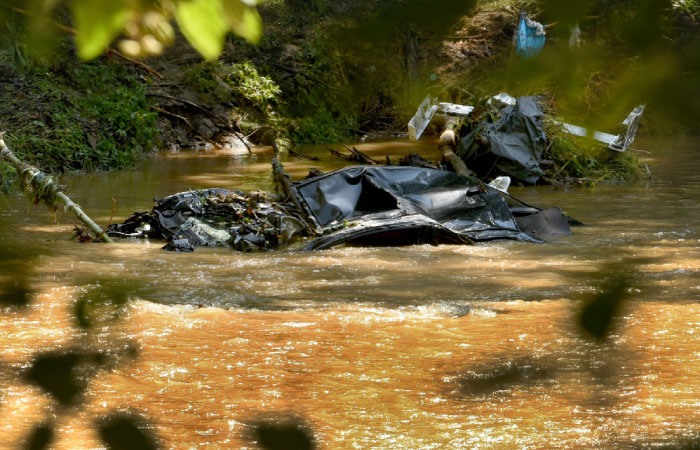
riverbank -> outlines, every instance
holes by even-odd
[[[205,63],[180,35],[163,56],[147,60],[149,71],[120,59],[103,57],[89,63],[78,62],[69,39],[62,43],[53,58],[36,58],[18,39],[17,27],[7,34],[0,55],[0,99],[8,111],[0,119],[0,127],[9,133],[5,141],[20,157],[51,172],[116,169],[131,166],[157,149],[211,148],[221,146],[246,154],[253,145],[269,145],[274,138],[284,146],[357,141],[361,138],[404,133],[407,122],[426,93],[452,102],[474,104],[505,88],[515,95],[543,94],[549,114],[590,125],[610,126],[618,123],[640,99],[618,95],[615,82],[626,73],[585,66],[585,53],[569,67],[561,67],[541,79],[527,78],[529,62],[514,60],[512,38],[520,11],[510,2],[480,1],[446,13],[432,10],[429,18],[421,8],[403,8],[395,2],[380,4],[354,1],[308,3],[276,0],[259,6],[264,25],[263,40],[255,47],[231,36],[219,61]],[[557,168],[566,167],[565,177],[598,181],[631,180],[641,174],[634,155],[626,155],[623,162],[585,144],[553,134],[551,145]],[[548,28],[549,41],[538,64],[547,64],[559,57],[569,37],[566,26]],[[587,19],[583,34],[597,43],[613,42],[615,36],[593,19]],[[697,19],[689,13],[676,13],[676,39],[693,33]],[[548,16],[535,1],[520,6],[545,22]],[[563,78],[590,71],[590,77],[580,77],[575,86],[552,82],[553,77]],[[643,131],[664,129],[657,120],[644,120]],[[658,119],[663,110],[652,104],[646,114]],[[636,69],[629,56],[624,61],[627,71],[645,68],[641,61]],[[2,165],[3,181],[11,171]],[[562,177],[559,170],[549,178]]]

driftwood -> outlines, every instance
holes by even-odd
[[[451,120],[447,123],[445,131],[441,134],[440,139],[439,148],[442,152],[444,160],[449,163],[455,172],[464,176],[473,176],[473,172],[469,170],[464,162],[455,152],[456,147],[454,130],[457,125],[457,121]]]
[[[65,205],[65,210],[69,210],[95,235],[97,240],[101,240],[108,243],[114,243],[108,236],[104,234],[104,229],[98,225],[88,216],[83,212],[79,205],[73,202],[66,194],[61,191],[59,186],[48,176],[35,167],[21,161],[14,154],[6,145],[0,134],[0,158],[6,161],[14,166],[27,185],[31,187],[36,192],[42,193],[36,200],[43,200],[49,207],[53,207],[54,201],[59,201]]]
[[[201,138],[212,145],[218,149],[223,148],[219,144],[210,139],[197,130],[190,122],[188,119],[180,115],[171,112],[159,107],[153,105],[149,105],[153,110],[165,116],[177,119],[181,121],[192,131]]]
[[[232,132],[243,144],[249,153],[253,152],[244,138],[234,129],[232,125],[223,118],[206,109],[202,106],[187,100],[164,94],[152,93],[147,93],[146,97],[157,97],[179,102],[203,113],[219,123],[219,126]],[[182,117],[175,115],[181,120],[187,120]],[[191,125],[186,122],[190,128],[195,131]],[[215,146],[220,147],[217,143]]]
[[[272,141],[273,153],[272,163],[273,173],[273,177],[276,183],[281,186],[286,199],[290,200],[298,211],[300,215],[300,219],[307,229],[310,229],[306,220],[306,216],[305,211],[292,189],[289,175],[286,173],[282,164],[278,162],[277,158],[279,153],[279,149],[275,141]]]
[[[373,159],[366,154],[360,151],[354,147],[350,147],[344,144],[342,145],[352,154],[347,155],[339,151],[330,148],[328,149],[331,154],[346,161],[358,162],[363,164],[370,165],[381,165],[381,163]]]
[[[345,160],[346,161],[356,161],[354,155],[349,155],[351,156],[346,155],[339,151],[338,151],[331,148],[328,149],[331,154],[332,155]]]
[[[370,165],[380,165],[380,163],[359,150],[355,147],[350,147],[344,144],[343,144],[345,148],[349,150],[353,155],[355,155],[358,161]]]
[[[297,158],[310,160],[313,161],[321,161],[318,157],[301,154],[289,149],[288,151],[290,155]]]

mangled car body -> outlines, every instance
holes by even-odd
[[[553,235],[570,233],[567,220],[559,209],[542,210],[525,204],[475,178],[465,177],[452,172],[416,167],[386,166],[352,166],[292,184],[292,193],[303,210],[299,212],[292,202],[259,192],[247,193],[222,189],[210,189],[181,193],[158,200],[152,211],[137,212],[123,223],[110,226],[107,232],[112,237],[136,237],[168,240],[165,250],[190,251],[197,247],[230,247],[239,251],[284,249],[320,250],[343,244],[372,245],[390,245],[432,243],[468,244],[497,239],[509,239],[528,242],[541,242],[541,238]]]

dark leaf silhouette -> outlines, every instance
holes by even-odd
[[[41,450],[49,448],[55,438],[55,434],[52,424],[45,423],[37,426],[31,433],[27,441],[25,448],[27,450]]]
[[[98,280],[94,284],[87,292],[79,297],[74,306],[74,316],[80,328],[87,329],[92,327],[99,323],[105,323],[112,322],[117,319],[123,310],[123,306],[127,304],[132,286],[120,280]]]
[[[608,335],[612,328],[614,320],[627,294],[628,281],[625,279],[617,279],[605,286],[601,292],[586,303],[581,313],[579,321],[583,330],[590,335],[599,340],[603,339]]]
[[[268,450],[310,450],[316,447],[312,435],[302,423],[296,420],[288,420],[282,423],[262,422],[253,425],[253,438],[258,444],[261,449]]]
[[[155,438],[151,433],[147,431],[144,424],[144,420],[135,414],[116,413],[106,417],[98,423],[99,436],[110,450],[155,450],[159,447]]]
[[[25,307],[30,303],[32,291],[28,288],[25,277],[22,277],[5,284],[0,290],[0,305],[19,307]]]
[[[488,395],[498,391],[511,388],[515,385],[530,384],[537,383],[552,378],[554,370],[538,361],[527,358],[512,361],[464,375],[457,380],[460,395]]]
[[[24,374],[24,378],[29,382],[38,386],[53,396],[62,405],[67,406],[75,404],[86,386],[85,381],[77,377],[76,367],[83,359],[83,355],[75,351],[68,351],[64,352],[51,352],[39,355],[34,361],[31,366]]]

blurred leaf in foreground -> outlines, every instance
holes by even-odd
[[[627,290],[629,286],[629,281],[625,278],[617,278],[605,285],[601,292],[585,303],[579,318],[579,323],[582,329],[588,334],[598,340],[603,340],[612,330],[615,319],[623,303],[627,296]]]
[[[24,375],[25,380],[39,387],[51,395],[62,405],[69,406],[76,404],[80,396],[86,387],[86,381],[77,377],[77,366],[83,361],[83,354],[70,349],[69,351],[57,351],[49,352],[38,355]]]
[[[56,40],[56,30],[74,34],[78,54],[82,60],[90,60],[102,54],[119,35],[123,35],[118,44],[121,51],[135,58],[161,54],[165,48],[173,43],[175,33],[170,22],[175,18],[183,34],[193,47],[208,60],[216,59],[221,53],[227,33],[232,32],[252,43],[257,43],[262,35],[262,21],[256,8],[257,0],[172,0],[168,1],[138,0],[75,0],[71,1],[45,0],[29,0],[14,12],[27,17],[28,42],[44,55],[48,55]],[[74,30],[65,26],[65,21],[55,20],[62,3],[71,10]],[[13,11],[0,5],[0,13]]]
[[[129,283],[122,280],[110,279],[102,279],[92,282],[85,293],[79,295],[74,306],[74,316],[79,327],[86,329],[90,328],[96,325],[105,325],[115,322],[121,315],[124,311],[124,308],[128,303],[133,286]]]
[[[28,285],[27,281],[24,275],[20,275],[19,277],[13,277],[13,279],[5,282],[0,288],[0,306],[26,307],[31,301],[32,292]]]
[[[28,450],[41,450],[49,448],[55,439],[55,432],[52,425],[48,423],[38,424],[38,426],[32,430],[27,441],[25,449]]]
[[[110,450],[154,450],[159,448],[156,438],[146,429],[145,421],[139,416],[135,414],[115,413],[104,418],[97,424],[99,435],[102,440]]]
[[[276,419],[261,421],[251,424],[252,434],[250,438],[258,443],[260,448],[266,450],[311,450],[316,448],[313,435],[305,424],[301,420],[294,418],[278,418]]]
[[[120,32],[128,20],[128,11],[123,2],[112,0],[74,0],[73,5],[73,18],[77,32],[75,39],[79,56],[83,59],[88,60],[99,56]]]

